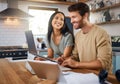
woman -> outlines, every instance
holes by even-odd
[[[62,62],[71,55],[72,49],[74,44],[74,40],[73,42],[74,38],[72,32],[70,31],[65,22],[65,16],[62,12],[58,12],[58,11],[54,13],[50,18],[48,26],[47,40],[48,56],[49,58],[54,59],[60,62]]]

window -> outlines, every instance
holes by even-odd
[[[48,8],[34,7],[29,7],[29,14],[33,16],[33,18],[30,18],[29,21],[29,30],[32,30],[33,34],[33,35],[38,36],[45,36],[47,34],[48,26],[48,22],[51,15],[56,11],[58,10],[54,8]]]

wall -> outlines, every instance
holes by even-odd
[[[18,26],[12,26],[4,25],[3,21],[4,20],[0,21],[0,46],[17,46],[21,45],[25,43],[25,37],[24,32],[26,29],[27,27],[28,29],[28,25],[25,24],[29,24],[25,21],[21,21],[20,25]]]

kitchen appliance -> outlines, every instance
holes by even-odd
[[[28,50],[23,48],[19,46],[3,46],[5,47],[0,47],[0,58],[2,58],[11,57],[13,60],[18,59],[27,59],[27,52]]]
[[[9,18],[7,17],[12,18],[23,18],[21,19],[25,18],[32,17],[32,16],[23,11],[18,8],[18,0],[9,0],[5,1],[8,3],[8,8],[0,12],[0,18]]]

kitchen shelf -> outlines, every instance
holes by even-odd
[[[66,1],[68,2],[64,1],[60,1],[56,0],[56,1],[51,0],[53,1],[45,0],[22,0],[20,1],[25,1],[36,2],[43,3],[56,4],[57,4],[70,5],[78,2],[70,2]]]
[[[54,0],[22,0],[20,1],[25,1],[36,2],[43,3],[56,4],[69,5],[76,3],[78,2],[75,2],[66,1]],[[79,2],[87,2],[89,0],[81,0],[83,1],[79,0]]]
[[[79,0],[79,2],[86,2],[90,0],[88,0]]]
[[[120,23],[120,20],[112,20],[110,21],[98,23],[96,23],[97,25],[106,24],[118,23]]]
[[[114,4],[110,6],[107,6],[93,10],[90,11],[92,12],[96,12],[107,9],[119,7],[120,5],[120,3],[116,3],[118,4]]]
[[[92,9],[91,12],[95,13],[96,12],[103,11],[101,10],[111,9],[115,8],[120,7],[120,3],[117,3],[110,6],[106,6],[101,8],[96,9]],[[120,23],[120,19],[115,19],[117,20],[106,21],[108,22],[104,22],[94,23],[98,25],[109,24],[113,24],[114,23],[115,24]]]

